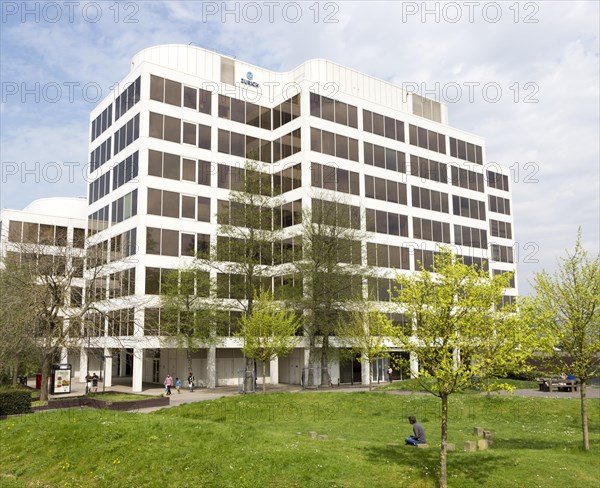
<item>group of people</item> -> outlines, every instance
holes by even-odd
[[[169,372],[166,377],[164,382],[165,390],[165,395],[171,395],[171,388],[174,386],[178,393],[181,393],[181,389],[183,385],[182,380],[177,376],[174,382],[172,377]],[[194,384],[195,379],[191,371],[187,379],[189,392],[193,392]]]
[[[97,393],[98,387],[98,382],[99,378],[97,374],[95,373],[92,375],[88,372],[86,376],[86,395],[92,392],[92,388],[94,393]]]

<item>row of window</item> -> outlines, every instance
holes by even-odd
[[[211,114],[211,91],[184,86],[182,92],[182,84],[178,82],[153,75],[150,76],[150,99],[165,103],[179,107],[183,106],[198,111],[202,113]]]
[[[115,190],[124,184],[138,176],[139,159],[138,150],[112,169],[113,179],[112,189]]]
[[[413,114],[438,122],[441,122],[441,104],[431,99],[413,93],[411,97],[412,99],[412,108]]]
[[[364,131],[402,142],[405,142],[404,129],[404,122],[366,110],[363,110],[363,127]]]
[[[447,166],[446,164],[413,155],[410,156],[410,169],[411,175],[430,180],[445,183],[447,183]]]
[[[121,151],[131,144],[131,143],[139,138],[139,125],[140,115],[138,113],[117,131],[114,134],[114,141],[113,145],[114,155]]]
[[[473,228],[466,226],[456,225],[455,223],[454,230],[455,244],[486,249],[488,248],[487,239],[487,231],[483,229]]]
[[[379,267],[390,267],[398,269],[404,269],[408,270],[410,266],[409,259],[409,248],[376,243],[367,242],[367,265]]]
[[[110,242],[110,255],[111,261],[117,261],[133,255],[137,253],[137,228],[136,227],[115,236],[111,237]]]
[[[220,129],[219,128],[218,143],[218,151],[225,154],[229,154],[253,160],[257,160],[268,163],[274,163],[295,154],[301,150],[301,130],[297,129],[273,141],[264,140]]]
[[[359,175],[360,174],[340,168],[312,162],[311,165],[311,186],[355,195],[359,195]]]
[[[511,247],[494,244],[491,245],[492,257],[491,257],[492,261],[508,263],[514,263],[514,255],[513,248]]]
[[[92,121],[91,134],[91,140],[92,142],[99,136],[108,128],[112,125],[112,102],[105,110]]]
[[[115,310],[107,313],[107,318],[108,326],[107,330],[108,336],[118,337],[123,336],[133,336],[135,323],[134,316],[134,308],[124,308],[126,309]]]
[[[364,163],[369,165],[403,173],[406,173],[406,156],[403,152],[377,145],[365,142],[364,145]]]
[[[448,198],[448,194],[446,193],[419,187],[413,185],[411,188],[412,200],[412,206],[414,207],[446,213],[449,213]]]
[[[67,231],[68,227],[11,220],[9,224],[8,241],[19,243],[59,246],[68,246]],[[85,230],[80,228],[74,228],[73,242],[72,245],[76,248],[84,248]]]
[[[490,171],[487,171],[488,186],[497,189],[509,192],[509,182],[508,177],[509,176]]]
[[[406,205],[407,203],[407,186],[406,184],[367,175],[365,175],[365,197]]]
[[[510,215],[510,200],[499,197],[492,195],[488,195],[489,203],[489,210],[493,212],[501,213],[506,215]]]
[[[490,231],[492,236],[497,237],[512,239],[512,233],[511,224],[507,222],[500,221],[494,220],[490,220]]]
[[[451,179],[452,185],[471,190],[480,192],[484,192],[484,179],[482,174],[463,168],[459,168],[455,166],[451,166]]]
[[[111,150],[111,144],[112,138],[110,137],[107,139],[97,147],[90,153],[90,172],[93,172],[104,164],[110,159],[112,155]]]
[[[499,275],[507,273],[507,272],[503,270],[493,269],[492,272],[493,276]],[[516,287],[515,286],[515,274],[513,273],[509,281],[509,286],[512,288]]]
[[[230,225],[240,227],[246,227],[250,225],[255,227],[259,227],[264,230],[271,230],[285,228],[302,223],[302,201],[298,200],[286,203],[278,207],[273,208],[267,207],[254,207],[248,204],[218,200],[217,221],[219,225]]]
[[[414,238],[438,242],[451,243],[450,225],[444,222],[434,221],[428,219],[413,217],[413,236]]]
[[[483,165],[482,148],[480,146],[450,137],[449,139],[450,149],[450,155],[454,157],[474,163]]]
[[[454,215],[459,215],[464,217],[482,220],[486,220],[485,206],[485,202],[467,198],[461,196],[453,195],[453,211]]]
[[[398,294],[395,279],[391,278],[375,277],[368,277],[367,280],[369,299],[376,301],[383,301],[388,302],[392,300],[392,298],[397,298]]]
[[[138,191],[137,189],[112,202],[111,206],[112,214],[112,223],[114,224],[119,223],[137,214],[137,195]]]
[[[210,236],[205,234],[195,234],[181,233],[181,240],[179,231],[151,227],[147,227],[146,232],[146,253],[149,254],[171,256],[188,256],[195,253],[208,253],[210,249]]]
[[[219,95],[218,117],[269,130],[274,130],[290,122],[300,116],[300,95],[298,94],[283,102],[272,109],[239,99],[229,97],[225,95]]]
[[[130,268],[108,275],[108,298],[118,298],[135,295],[135,268]]]
[[[355,128],[358,128],[357,113],[357,107],[311,92],[310,95],[310,115],[343,125]]]
[[[110,170],[94,180],[89,184],[89,192],[88,201],[90,204],[102,198],[110,192]]]
[[[88,216],[88,236],[91,236],[107,228],[109,221],[109,207],[110,206],[106,205]]]
[[[203,149],[211,150],[211,130],[210,126],[185,122],[178,118],[172,117],[158,113],[150,112],[149,133],[150,137],[177,143],[182,142],[196,146]]]
[[[407,216],[385,211],[366,208],[366,227],[367,231],[385,234],[408,237],[408,220]]]
[[[210,181],[212,169],[210,162],[198,160],[198,161],[181,157],[177,155],[153,150],[149,150],[148,159],[149,157],[149,175],[175,180],[188,181],[204,185],[210,186]]]
[[[230,262],[240,262],[251,254],[255,264],[270,266],[299,261],[302,259],[302,246],[300,238],[293,238],[282,240],[254,242],[255,249],[249,249],[245,239],[222,236],[217,236],[217,240],[216,257],[217,261]],[[358,243],[358,255],[360,260],[360,243]],[[343,259],[345,255],[339,256]]]
[[[311,128],[311,150],[317,152],[333,156],[358,162],[359,161],[358,146],[358,140],[350,137],[344,136],[327,131],[315,128]]]
[[[446,150],[445,135],[410,124],[409,127],[409,144],[440,153],[446,154]]]
[[[134,81],[115,99],[115,122],[136,104],[140,100],[141,86],[141,77],[139,77]]]
[[[190,195],[185,195],[170,191],[150,188],[148,188],[147,207],[148,214],[167,217],[192,219],[204,222],[210,222],[211,211],[210,208],[210,198]]]
[[[360,229],[360,207],[338,202],[334,202],[313,198],[311,202],[312,210],[312,221],[317,224],[334,226],[335,225],[346,228]]]

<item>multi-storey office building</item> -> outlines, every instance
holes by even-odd
[[[114,273],[102,284],[113,307],[132,318],[131,326],[107,336],[106,346],[129,349],[134,390],[140,390],[143,382],[160,382],[167,372],[186,377],[186,356],[162,335],[158,297],[164,272],[191,263],[190,252],[206,250],[218,240],[217,211],[236,185],[236,175],[246,158],[256,160],[282,189],[281,225],[292,228],[298,225],[303,210],[328,201],[345,201],[337,211],[360,217],[360,227],[370,235],[362,250],[365,262],[376,269],[368,287],[383,305],[389,300],[390,283],[396,272],[409,273],[418,268],[418,261],[430,267],[438,244],[449,245],[469,263],[480,263],[492,273],[515,270],[511,196],[506,169],[486,163],[484,141],[479,137],[449,126],[446,106],[387,82],[325,60],[310,60],[288,73],[275,72],[193,46],[164,45],[143,50],[134,56],[130,72],[120,84],[120,89],[103,100],[91,114],[90,165],[88,200],[88,248],[99,246],[110,250]],[[232,336],[236,319],[234,314],[218,345],[193,353],[194,373],[207,385],[235,384],[244,363],[239,340]],[[302,344],[288,356],[270,363],[270,382],[298,383],[308,355]],[[333,364],[331,377],[344,379],[351,373]],[[211,270],[213,280],[221,282],[234,279]],[[504,299],[510,302],[517,293],[514,283]],[[385,365],[377,363],[372,374],[379,375]]]

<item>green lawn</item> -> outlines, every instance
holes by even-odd
[[[231,487],[434,487],[439,455],[439,404],[436,398],[423,395],[397,395],[382,393],[323,393],[316,392],[237,396],[165,409],[151,415],[93,410],[63,410],[9,419],[0,422],[0,487],[24,486]],[[582,452],[578,400],[467,395],[456,395],[450,402],[449,440],[456,443],[458,450],[449,454],[448,469],[450,487],[596,487],[600,481],[598,454],[600,447],[600,399],[590,400],[590,419],[591,453]],[[474,438],[471,431],[475,425],[494,432],[495,442],[491,450],[471,453],[461,452],[463,442]],[[430,448],[423,450],[403,445],[403,439],[412,431],[405,417],[415,414],[427,431]],[[329,436],[326,440],[309,439],[308,431]]]

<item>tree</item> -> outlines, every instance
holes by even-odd
[[[581,229],[579,229],[574,251],[566,251],[566,257],[561,257],[557,271],[552,276],[545,270],[536,274],[532,284],[536,294],[527,304],[527,316],[546,346],[545,350],[556,360],[562,371],[568,371],[580,381],[580,393],[583,445],[585,450],[589,450],[588,420],[586,390],[589,379],[598,375],[600,366],[600,256],[591,258],[583,247],[581,241]]]
[[[252,313],[244,315],[240,318],[241,329],[236,335],[245,341],[242,349],[246,357],[262,362],[263,393],[266,392],[266,362],[288,353],[294,348],[298,341],[296,334],[299,325],[299,319],[294,312],[283,309],[275,303],[273,296],[270,292],[262,292],[255,300]]]
[[[224,185],[230,189],[229,202],[220,201],[217,216],[219,226],[216,247],[211,250],[212,260],[199,255],[199,263],[209,266],[218,271],[217,280],[217,298],[236,300],[238,307],[247,318],[252,315],[254,299],[264,289],[270,289],[271,270],[274,255],[273,246],[278,240],[278,220],[274,216],[274,212],[281,204],[281,199],[277,197],[272,181],[272,175],[260,171],[260,164],[248,159],[242,168],[228,168],[224,165],[219,166],[220,176],[228,182]],[[245,375],[244,385],[245,391],[253,391],[255,387],[253,376]],[[246,371],[254,371],[254,360],[248,357],[246,361]]]
[[[4,260],[0,273],[0,381],[5,378],[9,378],[13,385],[17,384],[18,376],[28,361],[35,358],[35,350],[34,331],[30,315],[30,308],[21,293],[24,288],[33,288],[33,274],[25,267],[21,267],[13,255]]]
[[[334,335],[340,311],[351,308],[350,304],[355,300],[362,299],[362,281],[367,269],[362,262],[361,242],[365,239],[360,229],[360,214],[359,209],[339,200],[323,200],[319,198],[312,198],[312,211],[303,212],[302,239],[303,253],[302,260],[295,261],[294,265],[296,274],[304,277],[304,285],[299,307],[305,310],[304,329],[309,348],[309,369],[306,381],[309,386],[314,386],[316,381],[314,373],[319,363],[321,370],[321,384],[330,384],[328,368],[330,352],[330,338]]]
[[[194,266],[189,266],[183,269],[167,272],[161,287],[161,334],[173,337],[178,346],[186,350],[188,365],[188,371],[193,372],[192,363],[192,352],[203,347],[209,347],[218,343],[217,329],[223,310],[210,296],[210,273]]]
[[[361,300],[356,303],[356,308],[341,316],[337,324],[336,335],[342,346],[349,346],[353,354],[359,354],[363,363],[369,364],[376,358],[389,356],[389,338],[393,336],[393,325],[386,315],[375,309],[373,305],[367,301]],[[372,390],[372,375],[370,375],[369,390]]]
[[[101,346],[100,338],[106,336],[106,325],[112,330],[119,329],[121,318],[106,306],[105,300],[122,294],[121,284],[114,285],[116,273],[111,274],[106,265],[108,258],[108,244],[105,240],[101,245],[89,247],[85,256],[82,249],[75,248],[62,243],[55,245],[40,243],[21,243],[12,248],[19,252],[9,251],[5,262],[19,269],[19,279],[11,282],[16,295],[27,298],[20,313],[23,320],[27,321],[27,327],[18,330],[28,334],[33,344],[33,348],[41,364],[42,382],[40,393],[41,400],[48,399],[48,379],[51,373],[52,363],[58,360],[62,350],[79,351],[81,347]],[[133,321],[132,317],[127,317],[128,328],[129,320]],[[108,334],[110,335],[133,335],[132,334]]]
[[[510,274],[500,274],[492,277],[481,267],[466,265],[444,247],[434,260],[434,273],[424,269],[409,276],[400,274],[396,279],[398,295],[395,300],[402,312],[413,321],[412,329],[397,329],[397,337],[400,346],[409,351],[416,353],[420,366],[418,380],[427,391],[441,399],[440,487],[445,488],[447,484],[447,451],[448,399],[450,395],[470,388],[474,379],[516,368],[523,364],[531,352],[532,334],[510,307],[500,307],[503,290],[509,286]]]

